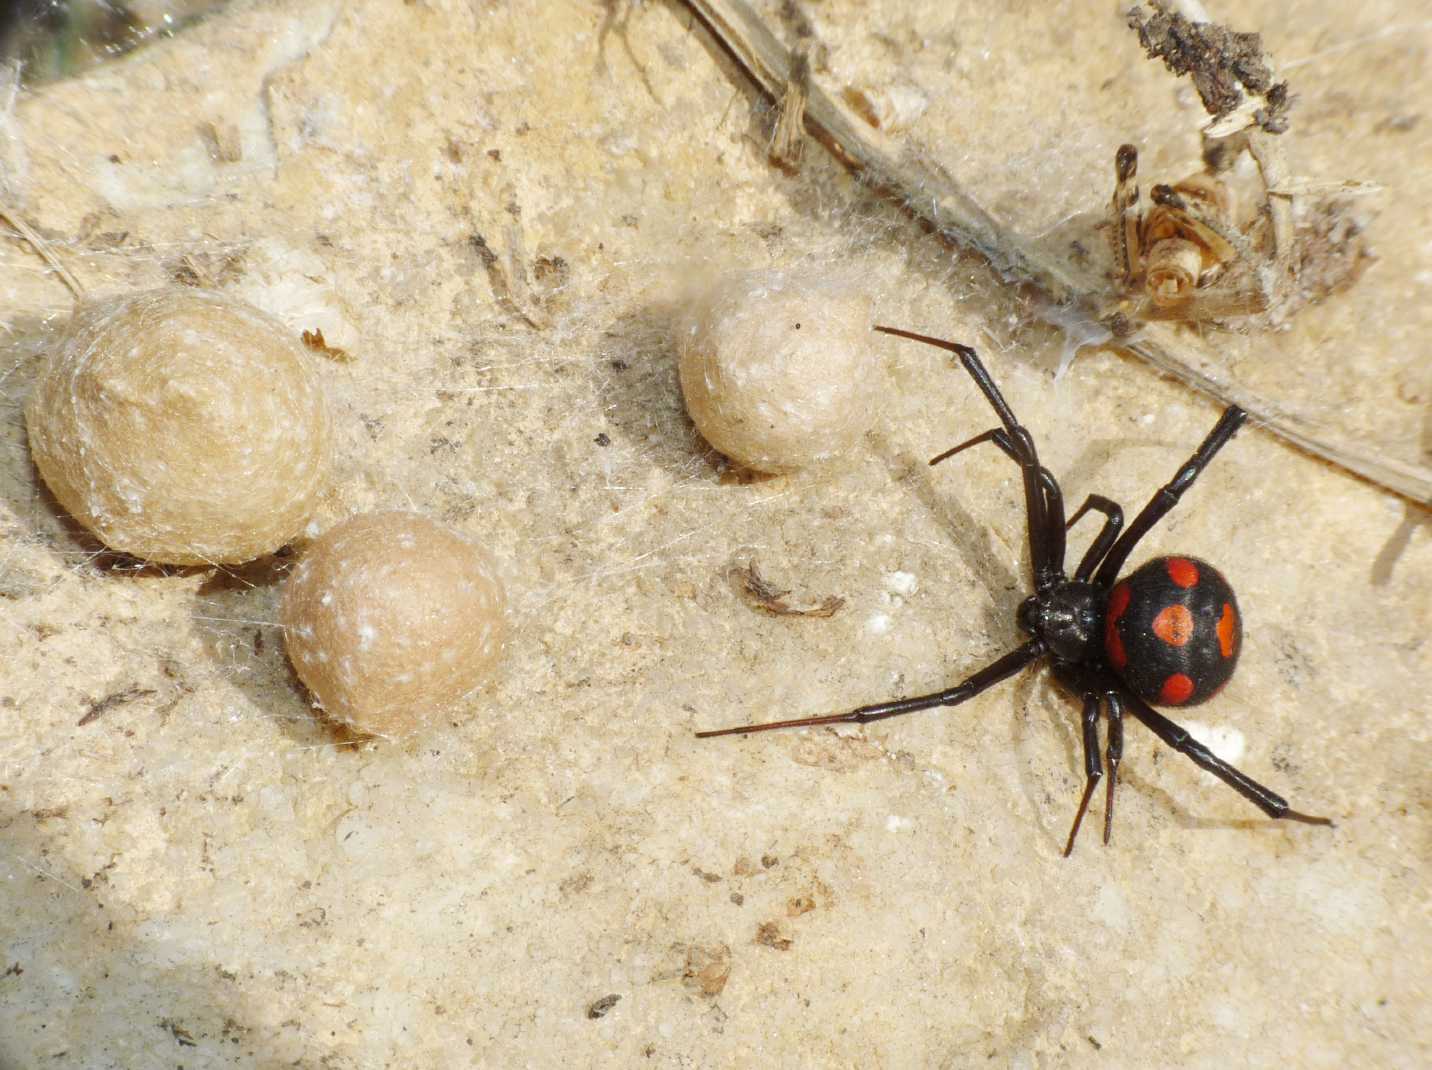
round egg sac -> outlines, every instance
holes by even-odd
[[[745,467],[768,473],[786,473],[842,456],[874,423],[877,367],[870,333],[869,302],[847,275],[814,271],[763,270],[734,273],[716,282],[692,303],[677,328],[679,377],[687,409],[698,431],[714,448]]]
[[[288,654],[297,674],[333,719],[365,732],[387,736],[404,735],[442,714],[489,678],[498,661],[506,635],[504,591],[491,555],[458,533],[417,513],[395,511],[357,515],[332,528],[304,552],[286,582],[281,614]]]
[[[241,302],[210,292],[169,288],[82,305],[44,364],[26,408],[27,431],[35,465],[61,507],[112,549],[154,562],[184,565],[245,562],[278,549],[301,531],[327,482],[330,468],[330,414],[314,359],[285,325]]]

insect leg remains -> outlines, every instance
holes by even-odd
[[[1130,287],[1142,269],[1141,231],[1139,192],[1137,181],[1138,153],[1132,144],[1124,144],[1117,150],[1115,164],[1115,192],[1110,206],[1113,241],[1117,266],[1125,287]]]

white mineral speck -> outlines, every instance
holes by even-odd
[[[1233,1005],[1225,1001],[1218,1001],[1212,1005],[1211,1020],[1223,1034],[1234,1033],[1247,1034],[1247,1022],[1245,1016]]]
[[[918,588],[918,580],[914,574],[898,570],[886,574],[884,581],[888,590],[898,595],[907,597]]]
[[[891,619],[888,614],[881,613],[877,613],[870,616],[866,622],[866,631],[873,635],[882,635],[887,633],[891,626]]]
[[[1105,926],[1120,933],[1128,932],[1130,926],[1129,907],[1127,899],[1121,890],[1116,885],[1107,883],[1102,885],[1096,895],[1093,910],[1094,917]]]

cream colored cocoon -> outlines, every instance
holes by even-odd
[[[870,335],[870,304],[849,273],[785,270],[740,272],[723,278],[692,303],[678,327],[679,374],[687,409],[698,430],[713,447],[744,466],[768,473],[788,472],[831,459],[848,450],[874,423],[877,366]]]
[[[250,306],[215,293],[173,288],[95,302],[79,309],[45,364],[25,412],[30,448],[39,471],[60,505],[112,549],[162,564],[244,563],[278,549],[301,531],[327,481],[330,467],[330,414],[313,358],[285,325]]]
[[[281,612],[289,656],[300,678],[332,718],[377,735],[401,735],[440,715],[491,675],[506,637],[505,596],[494,562],[487,552],[441,524],[411,512],[382,512],[358,515],[334,527],[306,550],[287,581]]]

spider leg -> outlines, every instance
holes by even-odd
[[[1283,818],[1314,825],[1333,826],[1330,819],[1308,815],[1291,809],[1287,801],[1215,755],[1190,735],[1185,728],[1164,717],[1136,695],[1124,690],[1122,695],[1133,714],[1170,747],[1188,757],[1197,765],[1213,774],[1272,818]]]
[[[1182,496],[1225,444],[1229,441],[1246,420],[1247,414],[1237,406],[1229,406],[1209,434],[1168,484],[1160,488],[1113,544],[1099,566],[1094,582],[1105,588],[1112,586],[1134,546],[1166,515],[1175,507]]]
[[[1099,744],[1097,728],[1100,701],[1098,694],[1090,692],[1083,696],[1082,725],[1082,735],[1086,777],[1086,784],[1062,855],[1067,858],[1071,854],[1080,828],[1097,785],[1103,774],[1099,756]]]
[[[1048,582],[1050,586],[1064,579],[1063,571],[1066,552],[1067,528],[1062,492],[1052,473],[1041,465],[1038,472],[1039,485],[1043,493],[1048,553],[1052,569]],[[1036,581],[1042,581],[1043,577],[1036,571]],[[1037,589],[1044,589],[1040,582],[1036,582]]]
[[[1106,756],[1109,769],[1109,777],[1107,785],[1106,806],[1104,833],[1104,842],[1107,846],[1111,840],[1115,798],[1115,791],[1118,781],[1118,774],[1123,748],[1123,702],[1117,691],[1111,690],[1105,696],[1108,719]]]
[[[1077,581],[1087,581],[1098,563],[1105,555],[1121,530],[1123,523],[1123,513],[1121,507],[1110,499],[1096,494],[1090,494],[1066,525],[1066,531],[1070,529],[1088,512],[1092,510],[1103,513],[1106,519],[1099,532],[1087,550],[1073,578]]]
[[[1021,468],[1025,492],[1028,535],[1036,589],[1046,590],[1063,577],[1064,523],[1062,497],[1052,476],[1040,465],[1034,441],[1029,431],[1018,422],[993,380],[972,347],[897,328],[877,325],[873,328],[878,332],[922,342],[955,354],[1000,418],[1004,435],[1003,442],[991,435],[988,440],[1004,447],[1008,445]],[[968,444],[987,440],[978,436]]]
[[[1137,179],[1138,150],[1131,144],[1124,144],[1117,150],[1115,161],[1115,191],[1110,205],[1111,229],[1116,268],[1125,287],[1130,289],[1142,268],[1139,190]]]
[[[1065,533],[1071,524],[1065,524],[1061,530],[1053,526],[1057,518],[1063,516],[1064,507],[1061,491],[1052,473],[1040,465],[1038,476],[1044,499],[1045,514],[1049,519],[1050,556],[1060,563],[1061,571],[1065,552]],[[928,464],[933,466],[973,446],[993,441],[1008,457],[1020,464],[1020,458],[1003,428],[995,428],[976,436],[931,458]]]
[[[1043,640],[1035,639],[1003,656],[954,687],[938,692],[859,707],[845,713],[741,726],[695,733],[698,739],[725,735],[743,734],[794,727],[844,723],[862,724],[940,706],[954,706],[964,702],[1015,674],[1047,652]]]
[[[934,466],[974,446],[988,442],[992,442],[1011,459],[1019,463],[1019,458],[1004,428],[995,428],[973,437],[940,453],[928,461],[928,466]]]
[[[1016,437],[1016,432],[1023,429],[972,347],[899,328],[877,325],[873,329],[879,332],[921,342],[954,354],[959,358],[963,367],[967,370],[998,415],[1005,429],[1012,437]]]

